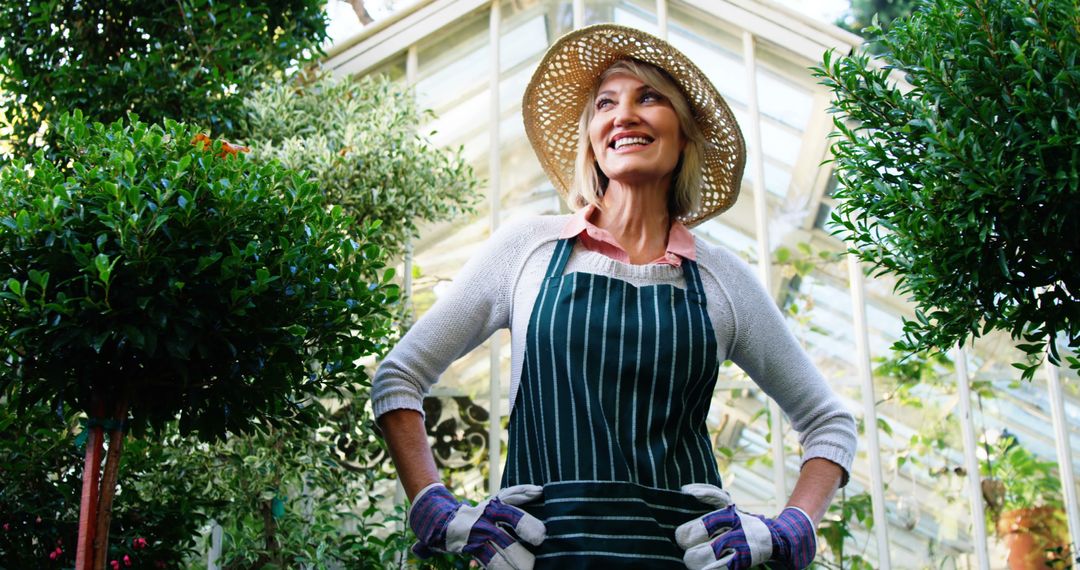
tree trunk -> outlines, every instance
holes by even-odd
[[[98,513],[99,477],[101,458],[103,447],[104,431],[101,426],[91,426],[89,421],[87,425],[88,434],[86,445],[77,545],[75,570],[91,570],[94,559],[94,537],[97,526]],[[104,404],[96,401],[92,406],[92,416],[99,418],[104,417]]]
[[[116,406],[109,435],[109,444],[104,471],[102,477],[98,508],[98,518],[94,541],[95,556],[94,570],[104,570],[108,551],[108,537],[111,523],[112,507],[118,477],[119,465],[124,439],[124,422],[127,416],[128,401],[125,397]]]

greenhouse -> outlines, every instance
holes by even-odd
[[[914,14],[856,22],[841,28],[800,3],[769,0],[417,0],[410,2],[278,2],[279,14],[184,0],[176,17],[76,6],[63,13],[26,1],[0,9],[0,99],[3,103],[0,241],[5,370],[0,377],[0,423],[9,434],[0,450],[0,568],[465,568],[469,557],[444,553],[425,560],[410,553],[409,500],[373,412],[382,360],[412,325],[454,292],[453,279],[500,229],[534,217],[575,212],[541,164],[523,121],[523,98],[548,49],[567,33],[608,22],[656,36],[692,60],[727,104],[745,140],[745,168],[731,209],[692,226],[692,238],[740,257],[779,309],[789,331],[855,423],[857,443],[846,479],[817,525],[813,568],[980,569],[1080,567],[1080,400],[1079,235],[1071,221],[1080,191],[1077,100],[1080,6],[1068,0],[987,3],[974,0],[912,1]],[[460,499],[482,502],[504,486],[518,368],[510,331],[503,328],[452,362],[423,399],[423,421],[441,480]],[[741,366],[722,359],[704,422],[724,489],[746,513],[783,513],[803,468],[801,439],[790,417]],[[100,15],[99,31],[126,19],[148,39],[180,16],[183,35],[161,35],[189,55],[162,54],[134,42],[100,68],[125,79],[89,88],[77,74],[79,43],[58,49],[56,83],[30,81],[34,68],[16,51],[36,48],[18,28],[45,17],[56,36],[75,37]],[[86,198],[87,228],[57,213],[95,187],[103,197]],[[979,307],[933,295],[966,279]],[[965,54],[983,50],[1010,56],[965,68]],[[961,245],[979,231],[988,248],[961,259]],[[993,149],[968,122],[995,130],[1008,112]],[[228,34],[231,18],[270,22]],[[70,270],[53,253],[54,243],[73,252]],[[965,36],[968,15],[987,37]],[[262,57],[251,42],[281,47]],[[205,73],[184,71],[192,53]],[[168,99],[169,89],[205,93]],[[157,80],[140,92],[139,73]],[[934,70],[955,81],[940,89]],[[1009,278],[994,291],[990,274]]]

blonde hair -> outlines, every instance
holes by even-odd
[[[705,142],[704,136],[684,95],[671,77],[661,69],[651,64],[634,60],[620,60],[601,73],[585,102],[579,122],[578,148],[575,163],[574,181],[567,197],[569,205],[576,210],[591,204],[599,208],[609,180],[599,168],[591,145],[588,126],[595,114],[594,101],[600,86],[606,79],[618,73],[630,75],[654,89],[669,101],[677,116],[686,143],[673,174],[672,186],[668,201],[669,215],[676,219],[697,210],[700,203],[703,173]]]

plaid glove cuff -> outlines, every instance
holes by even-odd
[[[773,541],[773,560],[787,563],[796,570],[801,570],[809,566],[816,556],[817,548],[815,529],[812,520],[806,512],[797,507],[788,507],[774,519],[766,519],[765,523],[769,528]]]
[[[445,550],[446,531],[450,521],[462,504],[448,490],[442,483],[435,483],[423,489],[416,497],[409,511],[409,523],[419,542],[427,547],[440,550]]]

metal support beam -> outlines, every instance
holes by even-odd
[[[1052,422],[1055,436],[1054,438],[1071,541],[1071,555],[1074,560],[1080,560],[1080,510],[1078,508],[1076,487],[1071,454],[1071,446],[1068,428],[1065,417],[1064,402],[1064,396],[1057,366],[1053,365],[1047,357],[1045,365],[1047,376]]]
[[[403,295],[407,304],[405,318],[405,328],[410,327],[415,319],[414,308],[412,300],[412,292],[413,245],[411,238],[406,240],[403,267]],[[406,51],[405,82],[415,98],[416,85],[418,81],[418,49],[416,44],[411,44]],[[406,494],[400,478],[396,478],[393,502],[396,506],[405,504]],[[399,520],[396,524],[397,532],[403,532],[406,524],[404,520]],[[406,553],[401,553],[397,562],[399,567],[403,567],[406,557]]]
[[[668,36],[668,7],[667,0],[656,0],[657,22],[659,37],[667,42]]]
[[[743,31],[743,55],[747,77],[749,108],[750,144],[749,155],[754,177],[753,192],[754,196],[758,263],[759,276],[765,289],[772,295],[771,268],[771,252],[769,244],[768,223],[768,205],[764,180],[763,146],[760,128],[760,116],[757,93],[756,70],[755,39],[751,32]],[[778,404],[770,398],[769,402],[770,434],[774,475],[774,497],[777,510],[782,510],[787,503],[786,465],[783,441],[783,416]]]
[[[415,317],[413,308],[412,291],[413,249],[412,239],[408,238],[405,243],[405,248],[403,264],[403,296],[406,303],[405,328],[411,327]],[[414,43],[406,50],[406,59],[405,80],[409,89],[415,89],[418,78],[418,48]],[[416,91],[412,91],[413,97]]]
[[[210,544],[207,561],[207,570],[220,570],[219,562],[222,550],[223,528],[215,521],[211,521]]]
[[[490,54],[489,91],[490,101],[489,128],[489,197],[491,213],[490,222],[491,233],[499,227],[501,159],[500,132],[500,49],[501,27],[501,0],[492,0],[489,24],[490,40]],[[502,418],[500,405],[501,393],[501,333],[497,330],[490,340],[489,412],[490,416],[489,435],[489,474],[488,489],[491,494],[497,493],[500,485]]]
[[[864,426],[870,463],[872,509],[878,550],[878,569],[887,570],[891,568],[886,510],[876,410],[876,400],[870,363],[869,338],[867,326],[864,287],[864,279],[861,264],[856,256],[847,255],[854,324],[855,328],[856,362],[862,385],[862,395],[864,411]]]
[[[967,366],[967,355],[965,350],[959,346],[953,351],[958,389],[959,419],[961,424],[964,448],[965,466],[967,472],[969,500],[973,525],[973,545],[979,570],[990,570],[987,542],[987,533],[981,485],[980,469],[976,453],[977,447],[970,398],[970,387]]]

